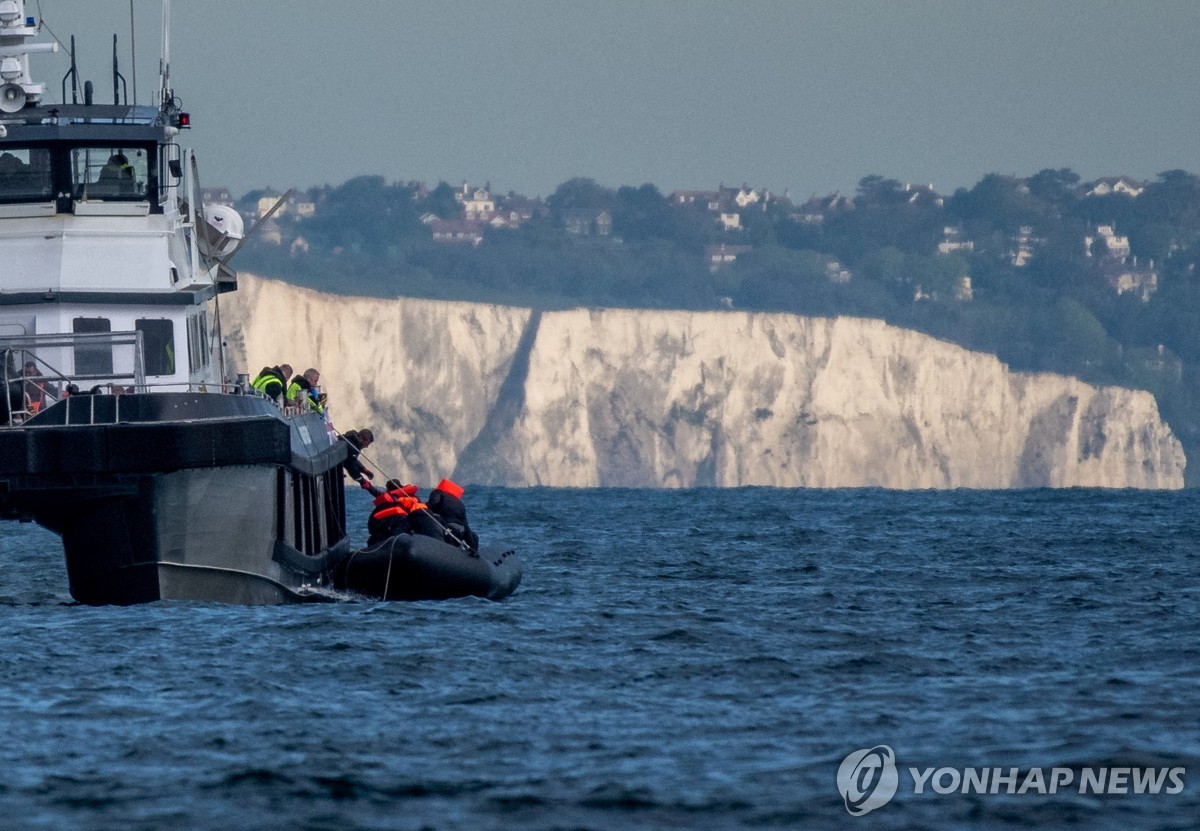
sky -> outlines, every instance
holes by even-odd
[[[177,0],[172,4],[171,63],[174,89],[196,126],[181,138],[197,150],[203,184],[246,190],[338,184],[360,174],[382,175],[386,180],[489,184],[494,192],[547,196],[566,179],[583,175],[610,187],[650,182],[664,192],[746,184],[802,198],[837,191],[850,194],[871,173],[952,193],[992,172],[1027,176],[1045,168],[1070,167],[1086,180],[1114,174],[1150,179],[1171,168],[1200,173],[1200,1],[1008,0],[993,3],[970,0],[553,0]],[[130,0],[26,0],[28,14],[39,15],[62,41],[75,33],[81,76],[95,80],[99,102],[110,102],[112,33],[117,33],[124,69],[130,62]],[[139,102],[156,90],[162,19],[158,0],[134,0]],[[47,82],[47,100],[59,101],[66,56],[33,55],[35,79]]]

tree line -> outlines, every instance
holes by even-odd
[[[1138,193],[1090,193],[1071,169],[1046,169],[1028,177],[991,174],[947,197],[879,175],[864,176],[853,195],[814,198],[803,204],[765,192],[741,208],[728,201],[736,188],[715,192],[722,202],[715,212],[706,199],[674,200],[651,184],[608,188],[586,177],[567,180],[514,227],[481,226],[481,245],[434,242],[429,219],[463,219],[456,189],[443,182],[432,190],[368,175],[308,192],[317,209],[308,219],[282,217],[279,244],[258,239],[245,248],[238,266],[335,293],[390,297],[401,295],[504,303],[550,309],[577,305],[766,311],[875,317],[996,355],[1016,370],[1062,372],[1094,382],[1149,389],[1192,458],[1200,447],[1200,177],[1182,170],[1164,171]],[[711,249],[724,244],[737,260],[714,268]],[[602,214],[612,223],[601,232],[576,220]],[[1105,228],[1129,249],[1107,250],[1100,237]],[[1189,484],[1200,483],[1199,465],[1189,465]],[[498,207],[519,196],[497,196]]]

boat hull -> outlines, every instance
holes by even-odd
[[[86,604],[128,604],[166,600],[194,600],[254,604],[311,600],[311,589],[330,585],[334,568],[348,554],[341,466],[345,448],[327,438],[321,418],[310,414],[285,418],[270,402],[250,396],[207,394],[153,394],[87,402],[90,419],[81,424],[63,402],[22,426],[0,432],[0,517],[34,520],[62,536],[71,596]]]
[[[499,600],[512,594],[522,578],[522,565],[515,551],[498,546],[482,547],[478,554],[423,535],[400,534],[348,555],[334,575],[337,588],[385,600],[438,600],[471,596]]]

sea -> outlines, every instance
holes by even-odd
[[[356,600],[269,608],[168,601],[130,608],[91,608],[71,602],[58,538],[34,525],[0,524],[0,830],[300,829],[1194,829],[1200,817],[1200,492],[1077,490],[978,491],[509,489],[469,487],[465,499],[482,540],[517,546],[524,563],[524,582],[509,599],[389,603]],[[368,496],[347,492],[358,543],[364,540]]]

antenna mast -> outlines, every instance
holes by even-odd
[[[138,72],[136,60],[136,35],[133,0],[130,0],[130,25],[131,47],[132,80],[133,94],[133,102],[136,107],[137,101],[137,78]]]
[[[162,39],[162,51],[160,59],[160,77],[161,81],[160,106],[165,109],[171,104],[174,94],[170,84],[170,0],[163,0]]]

